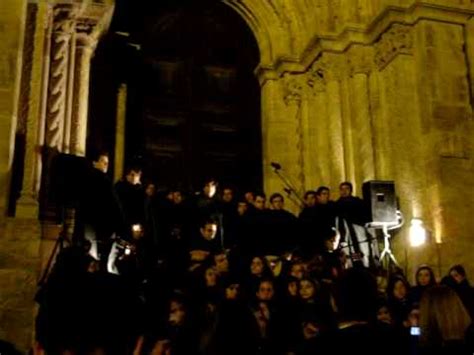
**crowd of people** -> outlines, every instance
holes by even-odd
[[[108,156],[101,152],[93,158],[92,167],[83,188],[78,187],[75,234],[70,246],[60,251],[46,283],[38,292],[37,299],[40,306],[36,328],[37,350],[49,354],[259,355],[356,354],[473,354],[471,319],[474,315],[474,294],[463,267],[455,264],[439,283],[431,268],[425,264],[416,271],[415,285],[411,286],[401,270],[383,271],[377,259],[376,241],[364,247],[356,232],[369,221],[362,200],[354,196],[350,182],[341,182],[338,200],[332,202],[329,188],[323,186],[304,194],[304,205],[298,217],[286,210],[284,195],[274,192],[267,201],[265,193],[251,190],[239,191],[233,186],[219,186],[215,179],[207,178],[200,193],[189,195],[177,188],[160,193],[152,183],[141,184],[141,169],[133,166],[127,169],[123,180],[113,185],[107,176]]]

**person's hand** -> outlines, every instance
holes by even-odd
[[[319,332],[319,327],[318,329],[317,325],[312,322],[307,322],[303,324],[303,335],[306,340],[316,337]]]
[[[192,261],[204,261],[210,254],[210,252],[202,250],[194,250],[190,251],[190,256]]]

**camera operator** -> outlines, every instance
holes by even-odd
[[[124,235],[127,231],[122,211],[111,181],[107,175],[109,160],[108,153],[104,152],[98,152],[92,158],[92,164],[86,175],[84,183],[78,187],[81,191],[76,212],[76,220],[74,236],[76,244],[83,245],[90,245],[89,254],[97,260],[101,260],[101,266],[105,270],[107,257],[109,253],[112,241],[113,234]]]

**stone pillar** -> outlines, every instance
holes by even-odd
[[[354,154],[352,158],[354,162],[354,181],[357,186],[361,187],[363,182],[374,179],[375,175],[374,158],[372,123],[372,109],[370,101],[370,88],[369,77],[370,73],[373,69],[373,54],[370,48],[359,46],[353,46],[348,54],[348,59],[349,69],[351,76],[349,79],[352,114],[352,129]]]
[[[75,77],[74,86],[74,91],[72,119],[70,138],[71,136],[70,148],[71,154],[85,156],[86,150],[86,145],[87,125],[88,115],[89,83],[91,59],[97,44],[97,40],[87,33],[82,31],[76,34],[76,53],[74,77]]]
[[[24,162],[24,171],[21,196],[17,204],[16,216],[22,218],[28,218],[37,219],[39,206],[38,201],[39,183],[41,154],[40,150],[42,135],[42,128],[44,124],[43,116],[42,112],[44,103],[42,102],[44,87],[43,81],[45,78],[45,64],[49,64],[44,52],[45,48],[49,40],[48,35],[48,29],[50,25],[50,8],[48,4],[40,2],[41,3],[28,5],[36,7],[36,17],[34,21],[35,27],[33,37],[33,53],[31,58],[31,70],[29,88],[27,101],[28,109],[28,114],[26,118],[26,142]]]
[[[11,171],[12,162],[13,158],[15,134],[17,122],[18,96],[19,97],[23,41],[24,32],[26,17],[26,1],[22,0],[6,0],[2,2],[0,14],[0,221],[4,218],[7,209]]]
[[[53,11],[54,18],[53,27],[51,51],[51,64],[49,84],[48,109],[46,123],[45,144],[47,147],[62,151],[64,142],[64,128],[70,124],[66,122],[67,106],[68,82],[70,79],[70,70],[71,38],[74,31],[75,24],[71,7],[66,5],[57,5]]]
[[[293,130],[288,132],[289,143],[290,147],[294,149],[292,157],[293,161],[288,163],[287,168],[291,174],[293,179],[292,183],[295,185],[296,193],[301,196],[304,192],[305,186],[305,161],[304,157],[305,147],[303,127],[302,119],[304,106],[303,101],[306,101],[304,90],[304,77],[301,75],[286,75],[283,81],[285,88],[283,99],[287,107],[287,116],[289,120],[289,128],[293,125]]]
[[[117,181],[121,179],[123,175],[125,154],[125,131],[126,115],[127,93],[127,84],[121,84],[118,91],[117,100],[116,127],[114,165],[114,181]]]
[[[269,80],[265,81],[262,87],[262,139],[264,188],[266,193],[283,192],[284,185],[273,171],[270,165],[271,162],[277,162],[281,164],[283,168],[282,173],[292,182],[296,189],[301,190],[303,186],[301,179],[301,152],[297,148],[301,143],[298,125],[300,120],[301,84],[298,79],[290,76],[276,80]],[[298,202],[293,203],[287,198],[287,208],[295,212],[299,210]]]

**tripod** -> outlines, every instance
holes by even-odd
[[[391,249],[391,242],[390,244],[391,235],[389,234],[389,230],[397,229],[401,227],[404,223],[403,217],[401,212],[397,210],[397,215],[398,221],[394,222],[372,222],[366,224],[366,228],[370,228],[382,230],[383,235],[384,239],[384,247],[380,255],[380,262],[388,271],[391,265],[398,267],[400,267]]]
[[[298,194],[294,186],[288,177],[287,177],[281,172],[282,168],[280,164],[273,161],[270,165],[277,176],[278,176],[285,187],[284,190],[287,194],[289,199],[291,199],[295,204],[299,204],[301,206],[300,207],[305,205],[304,199]]]

